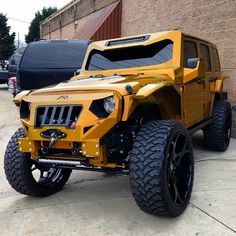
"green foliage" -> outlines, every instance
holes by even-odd
[[[37,11],[35,14],[35,18],[31,21],[31,23],[29,27],[29,31],[27,35],[25,35],[25,42],[28,43],[29,43],[35,40],[40,38],[40,22],[42,21],[57,11],[57,8],[55,7],[51,7],[47,8],[43,8],[41,11]]]
[[[15,49],[16,49],[14,44],[15,38],[15,33],[10,34],[10,26],[7,25],[7,21],[8,21],[7,17],[1,13],[0,14],[0,61],[6,60],[14,53]]]

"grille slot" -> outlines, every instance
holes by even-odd
[[[36,118],[35,127],[38,128],[45,126],[64,126],[68,128],[74,128],[76,122],[81,112],[82,108],[82,106],[74,105],[59,105],[55,106],[41,106],[37,107],[36,114]]]

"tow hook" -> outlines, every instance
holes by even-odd
[[[58,137],[57,134],[55,132],[51,134],[51,139],[48,147],[51,148],[56,141],[60,139],[59,135]]]
[[[48,139],[50,139],[50,144],[49,142],[48,148],[51,148],[56,141],[62,139],[66,137],[66,134],[61,131],[57,129],[49,129],[45,131],[44,131],[39,135],[42,137]]]

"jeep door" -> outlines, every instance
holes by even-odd
[[[190,81],[186,82],[185,81],[183,77],[183,83],[182,106],[182,112],[183,120],[184,124],[188,127],[193,125],[203,120],[204,116],[204,106],[205,100],[204,96],[205,86],[205,78],[202,78],[192,77]],[[184,70],[194,70],[193,68],[189,69],[188,66],[188,60],[196,58],[195,59],[199,58],[198,42],[196,40],[189,38],[185,38],[184,40],[183,51],[183,64]]]
[[[204,103],[204,119],[206,119],[210,117],[213,103],[214,93],[210,91],[210,87],[212,83],[215,83],[215,74],[213,70],[213,62],[211,59],[210,50],[210,46],[208,43],[204,42],[199,42],[200,55],[203,60],[205,63],[206,74],[205,81],[204,91],[203,95]]]

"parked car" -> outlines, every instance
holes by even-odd
[[[17,74],[17,89],[16,94],[23,90],[28,90],[37,89],[64,81],[70,79],[81,68],[85,53],[90,42],[91,41],[73,40],[42,40],[30,43],[25,50],[20,61]]]
[[[16,77],[17,73],[18,66],[21,58],[22,57],[22,53],[17,53],[15,54],[10,58],[8,68],[9,75],[8,76],[9,78],[14,77]]]
[[[0,69],[0,84],[4,84],[8,82],[8,78],[9,74],[8,76],[8,70],[4,69]]]
[[[14,189],[22,194],[41,197],[50,195],[62,189],[68,180],[72,169],[130,175],[131,190],[138,206],[144,211],[150,214],[174,217],[180,215],[186,208],[190,199],[193,185],[194,169],[193,149],[190,136],[198,130],[203,130],[203,140],[206,149],[222,152],[226,151],[229,145],[231,132],[231,106],[222,94],[224,77],[221,70],[219,58],[216,46],[208,41],[177,31],[170,31],[125,38],[108,40],[91,43],[87,51],[80,75],[74,77],[70,80],[57,85],[35,91],[25,91],[15,97],[21,102],[20,113],[22,127],[17,130],[10,140],[5,153],[5,171],[8,181]],[[40,178],[34,178],[35,171],[40,173]]]

